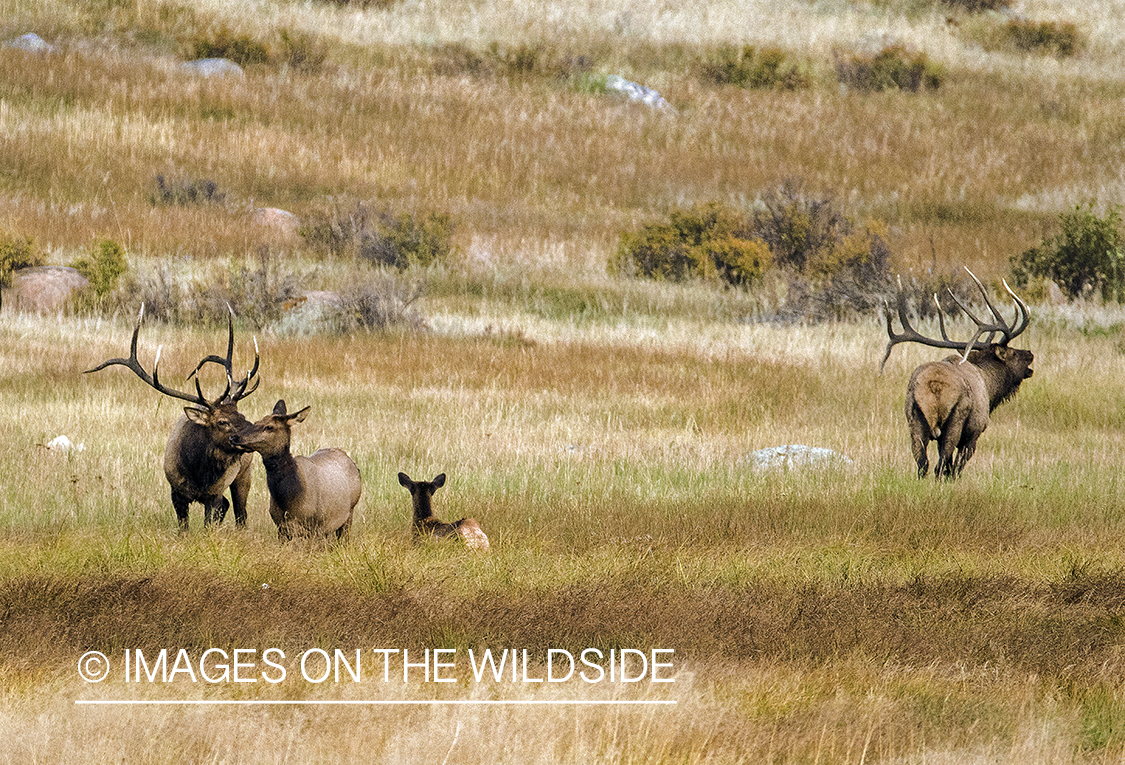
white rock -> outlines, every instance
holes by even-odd
[[[754,452],[746,456],[745,460],[753,469],[760,470],[800,468],[823,468],[837,466],[845,466],[853,464],[852,460],[844,455],[826,448],[793,444],[766,448]]]

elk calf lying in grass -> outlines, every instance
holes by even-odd
[[[943,360],[922,364],[914,370],[908,385],[905,409],[918,476],[925,477],[929,468],[927,450],[930,439],[938,441],[938,459],[935,469],[935,478],[955,479],[975,452],[977,440],[989,424],[991,411],[1016,393],[1024,380],[1032,376],[1033,353],[1028,350],[1009,348],[1007,344],[1027,328],[1030,318],[1028,306],[1004,283],[1017,308],[1011,323],[1005,320],[991,301],[983,284],[970,271],[994,320],[990,322],[978,319],[950,293],[961,308],[977,326],[977,331],[967,342],[951,340],[946,333],[945,317],[939,303],[938,312],[942,338],[924,337],[910,326],[903,296],[899,294],[898,313],[903,332],[893,332],[890,309],[885,310],[889,340],[883,361],[884,365],[896,343],[911,341],[932,347],[963,350],[963,355],[952,355]]]
[[[294,537],[326,537],[334,532],[340,541],[346,539],[361,492],[361,480],[358,468],[344,451],[334,448],[321,449],[309,456],[293,456],[290,451],[292,422],[301,422],[307,417],[310,406],[288,415],[284,400],[279,400],[271,414],[252,424],[248,424],[230,436],[231,445],[243,451],[260,453],[266,472],[270,501],[270,514],[278,528],[279,540],[288,541]]]
[[[398,475],[399,483],[410,491],[412,498],[414,514],[412,528],[413,537],[417,543],[426,538],[444,539],[454,537],[460,538],[469,549],[482,550],[490,549],[488,538],[474,518],[464,518],[452,523],[442,521],[433,515],[431,499],[434,493],[445,484],[446,477],[444,473],[438,475],[431,481],[415,481],[401,471]]]

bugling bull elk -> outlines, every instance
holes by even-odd
[[[247,517],[246,505],[251,483],[252,456],[230,446],[229,435],[248,422],[237,409],[239,401],[254,392],[260,381],[256,376],[259,364],[256,339],[254,365],[245,377],[235,382],[232,364],[234,338],[233,313],[228,318],[228,344],[226,356],[209,355],[203,358],[188,378],[195,377],[195,395],[168,388],[160,382],[158,368],[160,356],[158,349],[151,376],[142,368],[137,355],[138,339],[144,313],[143,304],[132,336],[129,359],[112,358],[85,372],[90,373],[115,365],[126,366],[148,385],[163,394],[193,404],[184,408],[184,414],[173,426],[165,451],[164,467],[180,531],[188,530],[188,508],[193,501],[204,506],[204,526],[222,521],[232,504],[237,527],[245,527]],[[202,393],[198,373],[206,363],[219,363],[226,371],[227,383],[224,392],[210,402]],[[224,495],[230,489],[230,502]]]
[[[475,518],[464,518],[452,523],[442,521],[433,515],[432,506],[432,495],[445,484],[446,476],[443,472],[430,481],[414,481],[407,474],[400,472],[398,476],[399,483],[410,491],[414,511],[412,527],[412,534],[416,542],[429,538],[439,539],[460,538],[469,549],[485,551],[489,549],[488,538]]]
[[[278,528],[279,539],[284,542],[296,537],[325,537],[335,532],[337,540],[346,541],[356,506],[361,494],[361,478],[358,468],[344,451],[334,448],[323,448],[308,456],[292,456],[291,451],[291,423],[304,421],[311,407],[289,414],[284,400],[278,400],[272,413],[252,424],[248,423],[229,436],[230,445],[242,451],[260,453],[266,472],[270,501],[270,514]]]
[[[891,309],[886,307],[888,341],[880,372],[896,344],[909,341],[933,347],[962,350],[962,354],[949,356],[944,361],[924,363],[913,371],[908,385],[905,408],[919,478],[925,477],[929,468],[927,449],[930,440],[938,441],[938,459],[935,469],[935,478],[955,479],[975,452],[977,440],[989,424],[990,412],[1017,392],[1022,381],[1032,376],[1033,352],[1010,348],[1008,344],[1028,327],[1030,316],[1026,303],[1004,282],[1005,288],[1014,301],[1016,309],[1012,323],[1007,322],[991,301],[983,284],[966,268],[978,287],[993,318],[991,322],[979,320],[949,291],[955,302],[977,326],[976,332],[967,342],[951,340],[946,333],[945,315],[939,304],[938,311],[941,339],[925,337],[910,327],[903,293],[898,296],[898,317],[904,331],[896,334],[893,330]]]

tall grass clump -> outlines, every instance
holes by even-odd
[[[1111,207],[1102,217],[1095,213],[1093,202],[1088,201],[1058,215],[1059,233],[1043,239],[1039,245],[1028,249],[1010,259],[1014,279],[1018,285],[1025,286],[1033,279],[1048,279],[1054,281],[1067,296],[1073,298],[1096,294],[1100,299],[1121,302],[1125,297],[1125,240],[1122,233],[1120,207]]]

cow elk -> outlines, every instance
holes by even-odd
[[[180,392],[160,383],[158,367],[162,348],[158,349],[151,376],[144,370],[138,359],[138,338],[144,314],[143,304],[132,337],[129,358],[110,358],[86,373],[92,373],[114,365],[125,366],[152,388],[167,396],[189,402],[182,417],[174,424],[166,446],[164,462],[165,475],[171,488],[171,498],[181,533],[188,530],[188,508],[193,501],[204,507],[204,526],[222,521],[233,504],[236,526],[245,528],[247,516],[246,505],[251,483],[252,457],[230,446],[229,435],[248,421],[237,409],[239,401],[252,393],[261,381],[256,377],[259,364],[256,339],[254,365],[244,378],[234,381],[232,361],[234,339],[233,312],[228,319],[228,346],[225,358],[215,355],[205,356],[188,377],[195,377],[195,394]],[[210,401],[202,393],[198,373],[206,363],[219,363],[226,372],[227,383],[224,392]],[[223,496],[229,488],[230,500]]]
[[[432,506],[432,495],[445,484],[446,476],[443,472],[430,481],[414,481],[407,474],[400,472],[398,476],[399,483],[409,491],[412,497],[413,509],[412,535],[416,543],[426,539],[460,538],[468,548],[481,551],[489,550],[488,538],[475,518],[464,518],[452,523],[442,521],[433,515]]]
[[[1004,287],[1015,303],[1015,312],[1012,322],[1007,322],[991,301],[983,284],[966,268],[977,285],[992,316],[992,321],[982,321],[975,316],[949,291],[959,308],[976,324],[976,331],[967,342],[949,339],[946,329],[946,317],[938,303],[938,313],[941,338],[924,337],[910,326],[903,294],[898,295],[898,315],[903,331],[895,334],[890,307],[886,307],[888,341],[880,372],[896,344],[910,341],[933,347],[962,351],[943,360],[921,364],[911,375],[907,390],[905,409],[918,476],[925,477],[929,468],[927,450],[930,440],[938,441],[938,459],[935,469],[935,479],[953,479],[958,477],[975,450],[977,441],[988,425],[991,411],[1016,393],[1023,381],[1032,376],[1033,353],[1029,350],[1009,348],[1009,343],[1027,328],[1031,316],[1026,303],[1004,282]]]
[[[270,499],[270,514],[278,529],[279,539],[284,542],[297,537],[319,538],[335,534],[338,540],[346,541],[361,492],[361,477],[357,466],[345,452],[336,448],[323,448],[308,456],[291,455],[291,423],[304,421],[310,410],[310,406],[289,414],[284,400],[278,400],[272,413],[252,424],[247,424],[229,437],[234,448],[247,452],[259,452],[265,468]]]

